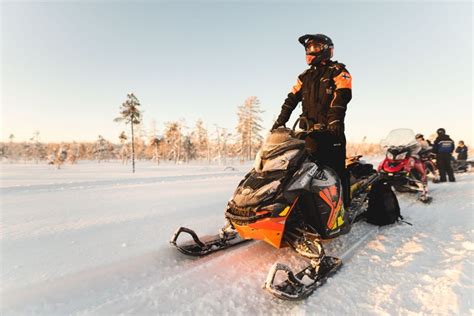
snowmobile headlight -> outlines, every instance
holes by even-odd
[[[400,160],[405,159],[405,158],[407,154],[407,152],[403,152],[403,153],[398,154],[395,159],[396,160]]]
[[[391,152],[387,152],[387,155],[386,155],[388,159],[393,160],[394,158],[393,154]]]

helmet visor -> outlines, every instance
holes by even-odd
[[[316,54],[322,51],[326,48],[327,48],[327,45],[321,43],[313,42],[315,41],[311,41],[305,46],[306,54],[310,55],[312,54]]]

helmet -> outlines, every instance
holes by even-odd
[[[445,135],[446,133],[446,132],[444,128],[440,128],[437,130],[437,134],[441,136],[441,135]]]
[[[332,41],[328,36],[321,34],[307,34],[302,36],[297,40],[305,47],[306,55],[314,56],[311,62],[311,65],[316,65],[325,60],[329,60],[333,55],[333,51],[334,45]]]
[[[415,139],[419,139],[424,138],[424,135],[419,133],[415,135]]]

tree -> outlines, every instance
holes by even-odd
[[[223,163],[226,164],[228,153],[228,144],[229,140],[232,135],[232,134],[228,132],[226,128],[222,128],[216,125],[216,145],[215,147],[217,151],[217,157],[219,164]]]
[[[102,160],[106,160],[108,157],[108,144],[107,140],[100,135],[99,135],[95,145],[94,151],[95,157],[98,160],[99,164]]]
[[[240,145],[241,161],[253,159],[253,152],[263,139],[259,132],[263,129],[261,125],[262,120],[259,114],[263,113],[259,106],[260,102],[257,97],[251,96],[246,99],[243,105],[238,107],[238,126],[236,128],[240,138]]]
[[[181,155],[182,139],[182,123],[177,121],[173,121],[171,122],[167,122],[165,131],[164,136],[167,146],[168,158],[169,160],[173,159],[176,164],[179,160]]]
[[[207,160],[209,164],[210,160],[210,145],[208,133],[207,129],[204,126],[202,119],[200,119],[196,122],[195,129],[192,134],[193,136],[193,142],[195,145],[197,158],[204,158],[204,156]]]
[[[160,162],[160,158],[159,149],[161,142],[161,138],[160,138],[156,136],[151,139],[150,144],[151,145],[153,149],[153,153],[152,160],[155,160],[158,165]]]
[[[139,101],[133,93],[129,93],[127,96],[127,100],[121,105],[120,109],[120,113],[121,117],[116,118],[114,121],[118,122],[125,121],[126,125],[130,123],[131,127],[132,149],[132,172],[135,173],[135,153],[134,130],[134,124],[140,124],[141,120],[141,112],[139,109],[140,105]]]
[[[15,149],[14,138],[15,138],[14,134],[10,134],[8,138],[9,138],[9,142],[8,146],[5,151],[4,155],[13,160],[15,160],[17,159]]]
[[[38,162],[46,157],[46,151],[43,145],[41,144],[40,139],[40,132],[35,130],[34,135],[34,136],[30,138],[31,144],[29,147],[28,158],[29,159],[33,158],[37,164]]]
[[[125,141],[126,142],[128,138],[125,133],[123,130],[119,136],[119,139],[121,144],[124,145]]]

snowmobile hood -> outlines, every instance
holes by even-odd
[[[295,138],[291,134],[291,130],[287,129],[277,129],[268,135],[263,144],[261,151],[261,155],[262,159],[267,159],[279,154],[283,152],[291,149],[300,148],[304,148],[305,141]]]

